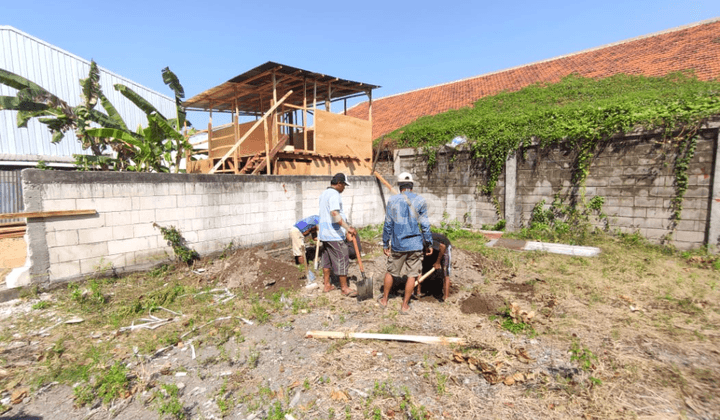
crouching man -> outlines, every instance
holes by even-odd
[[[421,291],[425,285],[424,289],[429,290],[435,287],[438,282],[442,281],[442,301],[447,301],[449,294],[452,257],[452,246],[450,240],[443,234],[432,232],[432,253],[424,255],[422,271],[423,275],[433,268],[436,270],[422,283],[418,284],[416,291],[417,296],[421,296]]]

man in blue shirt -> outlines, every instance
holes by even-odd
[[[318,231],[319,215],[313,215],[299,221],[292,227],[291,226],[289,234],[292,242],[292,250],[297,264],[304,265],[305,263],[305,254],[306,256],[304,237]]]
[[[338,173],[331,179],[331,185],[321,195],[319,201],[319,232],[318,237],[322,244],[322,261],[324,281],[324,293],[333,290],[330,280],[331,271],[340,278],[341,292],[344,296],[353,297],[357,296],[357,292],[350,289],[347,283],[347,273],[349,262],[348,247],[344,244],[345,239],[351,240],[357,233],[356,229],[347,223],[347,218],[343,210],[341,197],[340,195],[349,184],[344,173]]]
[[[412,193],[413,181],[411,174],[405,172],[398,176],[400,194],[391,197],[388,203],[383,231],[383,243],[384,253],[388,256],[387,265],[387,272],[384,279],[383,297],[379,301],[380,305],[386,308],[389,294],[393,283],[393,276],[400,277],[403,271],[407,272],[404,297],[400,312],[405,315],[410,310],[409,301],[413,292],[415,280],[420,274],[422,268],[423,250],[428,251],[433,242],[431,234],[426,202],[421,196]]]

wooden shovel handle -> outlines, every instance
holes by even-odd
[[[417,280],[415,282],[415,287],[416,287],[421,283],[436,270],[435,269],[433,266],[433,268],[423,275]]]
[[[321,241],[318,239],[316,243],[316,247],[314,263],[314,269],[316,270],[318,269],[319,261],[318,263],[319,253],[319,249],[321,245]]]
[[[357,236],[353,234],[353,243],[356,254],[357,261],[361,272],[364,273],[364,270],[361,258],[359,249],[357,243]]]

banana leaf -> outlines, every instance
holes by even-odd
[[[0,83],[8,86],[13,88],[17,90],[21,90],[29,88],[36,89],[40,89],[44,90],[43,88],[31,81],[21,76],[16,74],[0,68]]]
[[[85,133],[91,136],[103,138],[112,138],[120,140],[130,145],[140,148],[144,147],[144,142],[138,139],[128,132],[123,130],[111,128],[94,128],[85,130]]]
[[[150,114],[155,113],[164,119],[166,119],[153,105],[138,94],[126,86],[121,84],[115,84],[114,88],[118,91],[137,106],[144,112],[149,115]]]

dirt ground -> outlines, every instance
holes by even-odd
[[[432,294],[412,300],[409,316],[398,313],[402,296],[393,296],[385,310],[374,299],[361,302],[309,285],[304,273],[292,264],[288,252],[246,248],[220,259],[202,261],[191,268],[178,267],[158,278],[155,289],[171,288],[174,281],[203,290],[181,304],[155,310],[152,315],[170,321],[155,330],[120,331],[115,325],[90,324],[92,314],[61,304],[63,291],[32,296],[0,305],[0,386],[5,387],[0,396],[0,419],[155,419],[159,418],[308,419],[424,419],[659,418],[720,419],[720,370],[718,302],[694,301],[692,306],[704,308],[702,315],[692,308],[689,316],[704,317],[704,323],[670,321],[674,328],[668,333],[666,312],[679,309],[668,299],[666,307],[646,305],[641,293],[628,296],[605,290],[605,299],[594,300],[595,290],[583,290],[581,268],[588,264],[575,257],[500,252],[498,259],[456,248],[450,298],[443,302]],[[121,399],[78,406],[73,384],[31,379],[58,366],[84,362],[86,356],[72,354],[70,347],[95,342],[128,368],[132,386]],[[462,347],[398,341],[306,338],[306,332],[316,330],[458,337],[467,341]],[[365,273],[373,278],[375,298],[379,297],[386,262],[376,243],[363,243]],[[116,300],[155,279],[156,274],[117,280],[110,293]],[[175,384],[181,411],[173,411],[164,404],[171,399],[165,385]],[[564,292],[565,281],[552,278],[560,272],[582,288],[575,295]],[[165,346],[159,342],[170,329],[180,338]],[[512,315],[533,329],[512,331]],[[274,302],[266,322],[256,306]],[[351,283],[361,276],[357,263],[350,268]],[[197,303],[203,297],[203,325]],[[667,270],[687,271],[671,262]],[[429,279],[426,291],[438,290]],[[86,322],[65,323],[81,316]],[[154,340],[159,344],[148,347],[142,343]],[[49,302],[41,311],[37,302]]]
[[[4,283],[5,276],[14,268],[23,266],[25,263],[27,252],[27,247],[24,238],[4,238],[0,240],[0,284]]]

